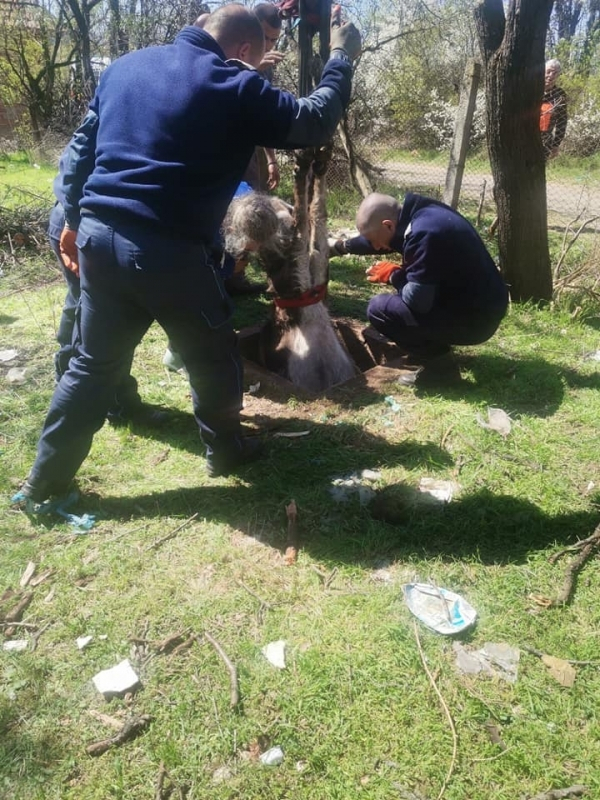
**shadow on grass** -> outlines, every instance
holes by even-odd
[[[250,533],[248,520],[271,515],[292,497],[306,509],[314,509],[315,514],[328,513],[332,506],[329,490],[333,479],[370,469],[402,467],[409,470],[426,468],[430,471],[446,469],[453,463],[448,453],[437,445],[409,439],[395,443],[367,432],[358,424],[306,423],[293,418],[277,420],[287,430],[311,430],[309,435],[291,439],[270,437],[266,440],[264,457],[240,469],[238,479],[244,483],[233,484],[233,479],[219,485],[206,476],[204,458],[198,457],[198,485],[179,489],[168,489],[135,496],[115,497],[103,492],[101,496],[85,492],[73,513],[95,513],[99,520],[129,520],[133,518],[181,515],[190,516],[198,510],[204,518],[223,522]],[[190,441],[198,441],[194,435],[172,444],[191,449]],[[49,528],[54,527],[57,521],[41,517],[38,522]],[[276,526],[276,537],[280,529]]]
[[[47,681],[42,676],[48,667],[39,665],[40,657],[36,654],[19,654],[19,665],[12,666],[7,662],[4,669],[3,683],[7,695],[18,694],[18,702],[0,697],[0,773],[3,777],[7,791],[2,797],[42,798],[46,796],[44,792],[49,773],[65,762],[65,742],[61,739],[63,728],[58,731],[56,725],[40,729],[31,723],[38,715],[37,708],[43,706],[46,710],[53,699],[46,692]],[[8,793],[9,786],[20,788],[18,794]]]
[[[438,393],[450,398],[460,398],[475,404],[487,403],[493,406],[502,408],[510,414],[519,413],[542,417],[549,417],[558,410],[564,398],[565,385],[575,388],[600,388],[600,373],[585,375],[576,370],[552,365],[542,359],[518,359],[495,355],[470,353],[459,355],[457,359],[463,372],[467,369],[473,376],[475,384],[466,382],[456,387]]]
[[[598,522],[598,510],[592,510],[549,516],[533,503],[508,495],[496,495],[483,491],[448,504],[427,503],[416,489],[403,485],[385,487],[368,506],[360,506],[357,498],[345,503],[334,503],[328,493],[333,475],[315,477],[312,493],[305,480],[291,488],[278,475],[275,490],[264,472],[251,484],[188,487],[126,497],[97,497],[98,509],[87,508],[107,520],[129,522],[139,518],[177,516],[188,518],[198,512],[206,520],[224,523],[283,552],[286,545],[285,505],[293,496],[299,511],[299,546],[317,560],[371,566],[383,556],[403,560],[433,558],[453,562],[463,559],[498,565],[527,563],[529,555],[552,545],[570,543],[589,536]],[[267,485],[270,490],[269,498],[264,497]]]
[[[598,509],[549,516],[533,503],[510,495],[496,495],[485,490],[463,498],[459,498],[448,504],[423,502],[423,495],[411,487],[397,485],[388,487],[378,494],[370,509],[371,516],[387,524],[389,551],[404,559],[411,555],[422,557],[446,557],[451,561],[474,556],[484,564],[524,563],[529,553],[541,550],[554,543],[565,543],[588,537],[598,523]]]
[[[315,558],[350,563],[364,563],[392,552],[401,558],[418,557],[476,558],[486,564],[523,563],[530,552],[543,549],[554,542],[568,542],[589,536],[597,522],[597,509],[551,516],[532,503],[516,497],[482,491],[446,504],[434,503],[415,488],[401,483],[380,489],[369,506],[361,506],[355,494],[346,503],[334,503],[330,492],[333,479],[361,473],[363,469],[391,468],[445,470],[452,462],[449,454],[436,445],[408,440],[395,443],[364,431],[360,425],[344,423],[338,425],[310,423],[311,434],[294,439],[269,439],[264,458],[244,467],[236,478],[216,483],[207,479],[202,458],[198,460],[198,485],[154,491],[127,497],[89,494],[81,498],[87,512],[95,513],[102,520],[129,522],[142,518],[179,517],[186,519],[198,512],[203,519],[226,524],[281,550],[285,546],[286,526],[284,507],[294,497],[299,509],[301,546]],[[298,420],[280,420],[298,425]]]
[[[583,323],[595,330],[600,330],[600,316],[590,316],[583,319]]]

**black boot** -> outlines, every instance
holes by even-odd
[[[117,406],[110,409],[107,415],[107,419],[111,425],[116,427],[125,426],[130,424],[145,427],[159,427],[167,422],[170,417],[170,412],[162,407],[154,404],[139,402],[141,403],[130,406]]]
[[[207,457],[207,472],[210,478],[222,477],[226,476],[247,464],[259,459],[263,454],[263,448],[262,444],[258,439],[252,438],[246,438],[242,440],[241,449],[224,454],[214,453]]]
[[[462,380],[458,366],[450,352],[427,360],[421,365],[405,370],[398,379],[398,383],[404,386],[432,389],[450,388],[459,384]]]

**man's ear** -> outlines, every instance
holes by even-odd
[[[236,58],[246,63],[251,63],[252,47],[251,42],[242,42],[238,47]]]
[[[263,53],[257,53],[251,42],[242,42],[237,49],[236,57],[239,61],[243,61],[245,64],[249,64],[256,69],[262,60],[263,56]]]
[[[387,229],[391,231],[395,231],[396,223],[391,220],[387,219],[383,220],[382,219],[381,225]]]

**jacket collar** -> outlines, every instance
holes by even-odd
[[[226,57],[220,46],[214,38],[204,30],[195,26],[187,26],[180,31],[175,40],[175,43],[185,42],[204,50],[209,50],[225,61]]]

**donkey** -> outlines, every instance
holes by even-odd
[[[329,269],[329,255],[326,208],[326,172],[331,152],[330,147],[301,150],[296,157],[293,208],[276,198],[254,193],[246,195],[234,201],[229,220],[230,229],[237,229],[241,241],[254,243],[259,263],[266,272],[274,298],[270,318],[262,328],[260,348],[262,362],[269,370],[286,378],[295,385],[319,393],[354,376],[358,370],[334,329],[325,302]],[[265,236],[265,231],[274,229],[274,235]]]

